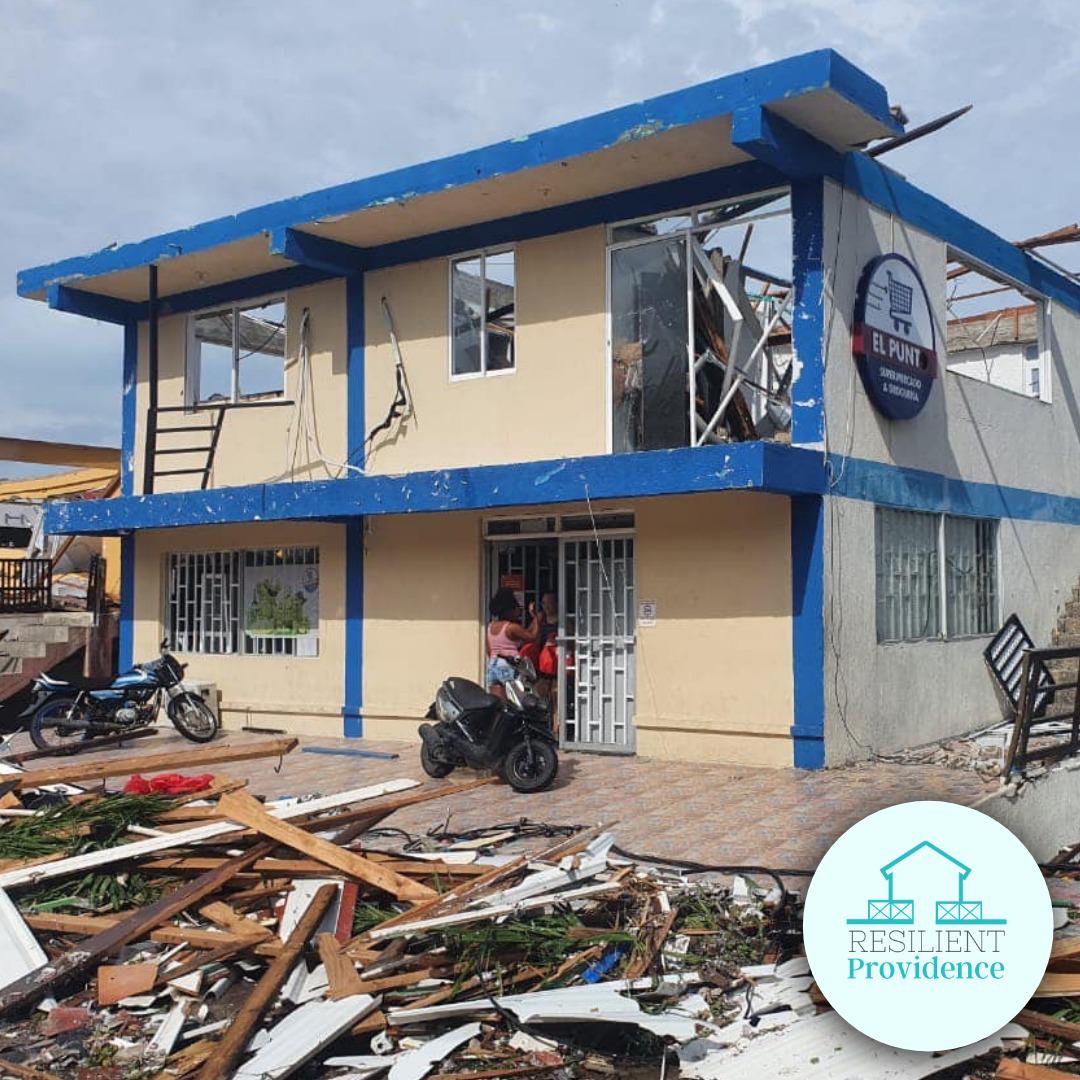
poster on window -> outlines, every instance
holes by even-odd
[[[255,652],[307,656],[318,656],[319,600],[319,565],[291,563],[266,566],[247,566],[244,578],[245,633]]]

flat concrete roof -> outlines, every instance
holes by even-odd
[[[762,107],[835,150],[842,151],[904,130],[890,112],[886,88],[832,50],[820,49],[472,151],[330,187],[160,235],[25,270],[18,274],[18,293],[23,296],[45,300],[50,287],[67,286],[95,296],[140,303],[148,297],[147,265],[159,265],[159,296],[167,297],[298,266],[273,238],[287,228],[365,250],[442,231],[537,211],[751,161],[730,139],[733,114]]]

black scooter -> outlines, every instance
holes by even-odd
[[[445,777],[456,768],[498,769],[505,780],[515,791],[526,793],[541,791],[553,783],[558,770],[557,741],[552,732],[548,705],[535,692],[536,671],[530,659],[509,660],[516,670],[515,678],[505,684],[506,702],[494,696],[472,681],[458,677],[450,677],[443,682],[426,716],[436,724],[423,723],[418,730],[422,739],[421,764],[427,774],[436,778]]]

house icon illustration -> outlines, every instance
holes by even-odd
[[[887,884],[887,897],[883,899],[871,899],[867,901],[867,917],[847,919],[847,925],[905,926],[915,922],[915,899],[897,899],[894,893],[894,875],[896,868],[917,853],[927,849],[941,857],[956,873],[956,898],[936,900],[934,924],[938,926],[960,926],[1003,925],[1007,920],[983,917],[983,901],[967,899],[964,894],[965,881],[972,872],[970,868],[929,840],[923,840],[879,869]]]

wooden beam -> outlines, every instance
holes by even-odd
[[[320,958],[325,968],[329,985],[327,995],[328,999],[335,1000],[362,992],[362,981],[354,962],[345,955],[340,944],[331,932],[318,935],[317,944]]]
[[[221,888],[232,876],[269,852],[273,845],[262,842],[218,868],[167,894],[153,904],[134,912],[116,925],[105,929],[83,942],[78,950],[72,950],[51,963],[41,966],[0,991],[0,1018],[24,1014],[48,994],[61,998],[65,988],[101,960],[125,945],[144,936],[185,909]]]
[[[280,954],[272,962],[236,1014],[214,1053],[207,1061],[199,1074],[200,1080],[211,1080],[230,1075],[248,1043],[258,1021],[274,999],[304,948],[314,934],[337,892],[337,885],[328,884],[319,888],[294,930],[289,936]]]
[[[93,468],[119,470],[121,463],[121,452],[119,448],[96,445],[77,444],[5,437],[0,437],[0,460],[53,466],[57,465],[81,468]]]
[[[1015,1019],[1016,1023],[1024,1027],[1071,1043],[1080,1041],[1080,1024],[1072,1022],[1064,1021],[1032,1009],[1025,1009],[1020,1012]]]
[[[9,1076],[19,1078],[19,1080],[61,1080],[56,1074],[47,1072],[20,1064],[15,1063],[6,1058],[0,1058],[0,1076]]]
[[[9,777],[23,790],[51,784],[91,781],[163,770],[175,770],[178,762],[178,752],[174,750],[167,753],[127,756],[89,762],[82,762],[29,771]],[[183,752],[182,763],[186,769],[195,769],[205,765],[244,761],[266,757],[284,756],[298,746],[298,739],[290,737],[236,745],[226,743]]]
[[[996,1080],[1067,1080],[1071,1078],[1075,1079],[1076,1074],[1040,1065],[1030,1064],[1015,1058],[1004,1057],[999,1063],[995,1076]]]
[[[233,792],[222,797],[219,805],[227,817],[349,876],[365,882],[399,899],[417,902],[424,902],[438,896],[432,889],[319,837],[311,835],[294,825],[271,816],[259,802],[245,792]]]

